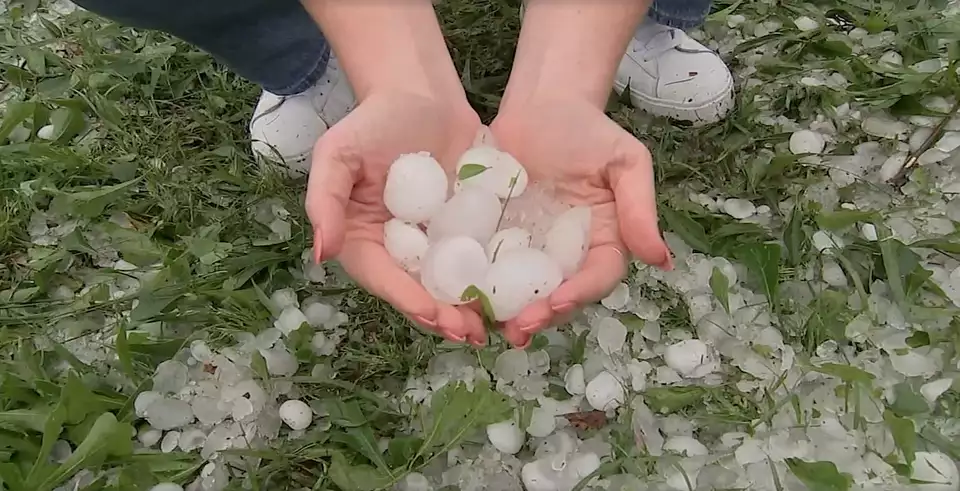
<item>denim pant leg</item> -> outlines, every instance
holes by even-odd
[[[261,85],[265,90],[280,95],[292,95],[303,91],[315,84],[324,73],[330,54],[330,48],[317,25],[297,0],[73,0],[81,7],[129,26],[164,31],[195,45],[209,53],[243,77]]]
[[[688,29],[701,25],[705,20],[710,11],[712,0],[654,0],[650,8],[648,16],[655,22],[675,28],[680,29]]]

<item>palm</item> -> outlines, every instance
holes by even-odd
[[[645,263],[670,268],[669,254],[657,228],[656,207],[650,154],[642,144],[604,115],[602,111],[586,102],[567,99],[533,107],[526,106],[520,112],[502,113],[490,126],[499,148],[514,155],[526,168],[531,180],[549,181],[554,184],[558,199],[574,205],[589,205],[592,210],[591,238],[589,250],[581,271],[562,284],[549,298],[529,306],[515,319],[506,324],[504,334],[514,344],[524,346],[534,332],[547,326],[556,316],[568,313],[578,305],[598,300],[609,292],[626,272],[624,253],[628,250]]]
[[[383,202],[383,191],[389,166],[400,154],[428,151],[447,168],[452,167],[460,153],[470,146],[480,126],[479,120],[473,111],[452,111],[449,106],[423,96],[394,94],[386,96],[372,96],[361,103],[353,112],[327,132],[317,143],[309,180],[306,207],[315,231],[315,250],[320,259],[337,258],[351,277],[370,292],[386,300],[419,324],[459,341],[467,339],[479,344],[484,332],[478,316],[469,310],[439,304],[409,275],[394,262],[383,245],[383,226],[391,217]]]

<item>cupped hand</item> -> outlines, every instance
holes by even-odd
[[[607,117],[600,108],[576,97],[540,97],[502,109],[490,127],[498,148],[511,154],[525,166],[531,181],[552,182],[559,200],[575,205],[588,205],[592,209],[590,246],[580,270],[560,285],[551,295],[528,306],[515,318],[505,323],[503,333],[507,340],[518,347],[525,347],[535,333],[587,303],[592,303],[606,296],[626,274],[631,254],[645,263],[666,269],[672,268],[671,256],[658,228],[651,154],[642,143]]]
[[[470,147],[481,126],[478,116],[465,102],[439,100],[425,95],[406,93],[377,93],[367,97],[346,117],[327,131],[318,141],[314,150],[306,200],[306,210],[313,227],[315,260],[338,259],[347,273],[363,288],[388,302],[417,324],[454,341],[468,341],[479,347],[487,338],[480,316],[468,307],[455,307],[437,302],[417,281],[401,268],[387,252],[383,243],[383,226],[391,217],[383,202],[383,191],[389,166],[400,154],[429,151],[449,172],[462,152]]]

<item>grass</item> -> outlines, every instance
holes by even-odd
[[[419,332],[387,305],[348,284],[331,265],[333,280],[320,287],[297,276],[309,237],[302,205],[304,185],[251,160],[246,125],[259,91],[194,48],[160,33],[130,30],[81,12],[43,26],[54,40],[37,37],[18,14],[37,6],[23,1],[19,9],[0,20],[1,101],[9,97],[0,128],[0,141],[14,135],[0,150],[0,416],[0,456],[38,456],[62,426],[77,445],[97,427],[121,433],[129,422],[133,395],[146,386],[155,366],[195,338],[224,343],[239,331],[257,332],[272,321],[264,296],[288,286],[338,302],[350,319],[347,337],[330,363],[339,378],[302,377],[304,395],[319,404],[353,404],[382,429],[406,429],[413,418],[384,397],[400,393],[409,377],[422,374],[433,356],[449,347]],[[783,334],[809,357],[824,340],[841,340],[843,327],[856,313],[843,292],[818,293],[814,302],[801,304],[776,290],[786,282],[803,280],[805,271],[819,260],[810,238],[819,227],[844,231],[875,216],[831,216],[810,202],[789,212],[782,201],[798,198],[829,169],[788,153],[789,130],[756,122],[761,113],[807,122],[851,100],[898,115],[931,113],[921,105],[924,96],[958,94],[960,85],[953,69],[927,75],[865,63],[839,34],[857,26],[894,32],[891,44],[872,51],[898,50],[908,65],[929,58],[943,37],[954,65],[960,57],[956,23],[929,21],[930,11],[943,6],[938,0],[817,2],[718,1],[704,32],[720,32],[731,14],[743,13],[755,24],[773,20],[787,26],[760,40],[782,43],[776,54],[758,54],[761,41],[749,41],[724,52],[730,65],[741,73],[749,56],[755,55],[752,86],[739,79],[737,109],[723,122],[693,131],[683,124],[645,116],[612,96],[607,113],[648,145],[654,155],[664,226],[700,253],[731,258],[745,265],[753,291],[765,292]],[[508,75],[519,27],[519,0],[448,0],[437,4],[448,44],[472,104],[486,123],[492,119]],[[256,489],[330,489],[332,433],[316,432],[276,448],[247,452],[265,460],[252,481]],[[911,248],[859,240],[843,250],[844,270],[865,296],[878,281],[898,285],[906,298],[917,299],[926,279]],[[102,480],[98,489],[146,489],[156,475],[184,478],[197,471],[197,457],[179,453],[149,457],[130,455],[112,441],[78,466],[97,469],[101,462],[127,466],[114,483]],[[771,417],[780,400],[751,401],[730,384],[681,400],[683,417],[741,428]],[[691,191],[743,198],[773,208],[771,227],[751,226],[705,210],[686,199]],[[662,329],[694,331],[686,300],[671,289],[643,285],[642,295],[662,306]],[[115,299],[110,290],[131,273],[102,267],[118,255],[138,266],[161,265],[155,278],[134,295]],[[55,245],[33,244],[31,219],[44,210],[52,213],[49,228],[68,222],[76,226]],[[257,217],[274,204],[289,212],[290,235],[279,240]],[[850,84],[838,89],[800,85],[797,80],[819,70],[840,72]],[[0,466],[0,489],[47,468],[21,463],[19,469]],[[838,155],[869,139],[858,128],[846,128],[837,136]],[[64,348],[78,342],[98,347],[103,359],[81,361]],[[163,342],[154,342],[136,334],[161,320],[174,329]],[[622,451],[621,468],[654,469],[649,456]],[[793,27],[792,19],[805,14],[830,27],[804,34]],[[36,138],[36,130],[52,121],[60,137],[49,142]],[[769,241],[783,241],[784,253],[773,258],[761,254]],[[403,463],[406,470],[420,468],[437,454]],[[955,255],[957,248],[945,239],[931,247]],[[344,413],[327,421],[350,434]],[[847,193],[879,185],[859,180]],[[60,376],[64,363],[72,367],[76,379]],[[659,394],[673,402],[678,395],[668,390]],[[100,421],[105,410],[120,421]]]

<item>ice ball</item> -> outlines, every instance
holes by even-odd
[[[470,188],[458,193],[443,205],[430,221],[427,231],[428,237],[432,243],[448,237],[464,236],[470,237],[483,244],[487,244],[496,231],[501,212],[501,203],[495,194],[480,188]]]
[[[392,258],[405,270],[412,273],[419,272],[421,261],[429,246],[427,235],[418,227],[394,218],[384,223],[384,246]]]
[[[459,192],[464,189],[473,188],[480,188],[495,194],[500,198],[505,199],[509,196],[513,197],[520,196],[526,189],[528,182],[528,177],[525,169],[512,155],[489,146],[479,146],[467,150],[460,158],[457,165],[457,173],[458,179],[455,185],[455,190]],[[481,167],[465,167],[467,166],[483,166]]]
[[[563,279],[563,274],[558,264],[542,251],[530,248],[520,248],[502,252],[495,263],[490,266],[484,284],[484,290],[490,302],[497,321],[504,321],[513,318],[534,300],[547,297],[559,286]]]
[[[305,403],[299,400],[293,399],[284,402],[279,409],[279,415],[282,421],[294,430],[302,430],[308,427],[312,421],[313,413],[311,408]]]
[[[543,251],[560,267],[564,279],[569,278],[578,271],[586,255],[590,243],[591,209],[585,206],[578,206],[570,209],[560,214],[545,235]]]
[[[486,428],[486,433],[491,444],[499,451],[503,453],[513,455],[520,451],[524,442],[524,433],[513,420],[509,420],[489,425]]]
[[[624,389],[621,384],[614,375],[607,371],[603,371],[590,381],[586,386],[585,393],[587,401],[594,409],[604,411],[618,408],[624,402]]]
[[[481,286],[488,271],[487,257],[482,245],[473,238],[460,236],[444,239],[432,245],[427,251],[422,262],[421,273],[421,281],[423,285],[437,300],[454,305],[464,303],[461,299],[463,292],[471,285]]]
[[[684,377],[691,378],[699,378],[711,373],[716,367],[716,359],[710,349],[704,342],[697,339],[689,339],[674,344],[667,347],[663,355],[666,365]]]
[[[170,482],[164,482],[155,485],[151,487],[149,491],[183,491],[184,488],[178,484]]]
[[[427,221],[438,211],[446,200],[448,187],[448,179],[442,167],[427,151],[411,154],[404,154],[395,160],[388,171],[383,196],[384,204],[393,216],[411,223],[418,223]]]
[[[793,133],[790,138],[789,143],[790,151],[794,154],[819,154],[824,150],[825,144],[825,138],[820,134],[810,130],[800,130]]]
[[[530,233],[522,228],[518,227],[512,227],[501,230],[493,235],[486,248],[486,252],[488,257],[491,262],[501,253],[514,249],[527,248],[531,246],[532,237]]]
[[[911,486],[915,489],[925,491],[955,491],[960,481],[960,475],[956,465],[949,456],[939,452],[916,452],[912,470],[911,479],[925,483]]]

